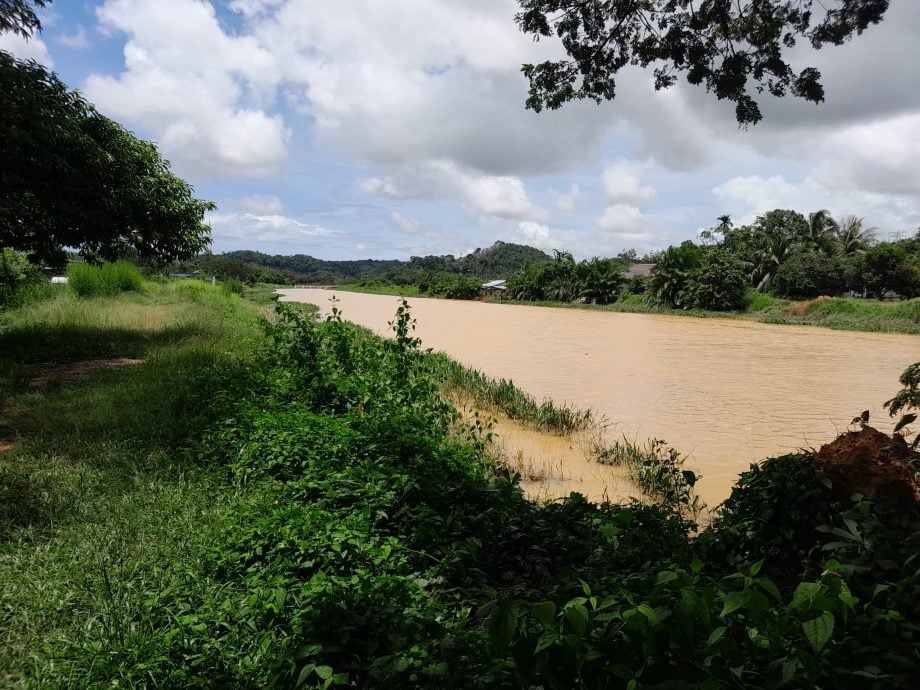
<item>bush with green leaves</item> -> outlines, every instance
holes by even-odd
[[[19,300],[18,293],[24,289],[43,281],[44,275],[41,267],[30,262],[25,254],[3,246],[0,250],[0,308],[18,306]]]

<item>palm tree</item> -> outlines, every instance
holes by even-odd
[[[769,235],[761,233],[757,239],[757,249],[752,259],[751,281],[757,290],[762,292],[768,289],[776,272],[783,263],[792,256],[799,245],[791,235]]]
[[[826,253],[830,253],[833,247],[833,243],[839,228],[839,224],[830,214],[829,210],[823,209],[809,214],[806,234],[803,240],[806,244],[815,250],[822,251]]]
[[[874,243],[877,227],[863,228],[864,219],[851,215],[841,220],[836,231],[836,236],[838,248],[844,256],[851,255],[865,250]]]

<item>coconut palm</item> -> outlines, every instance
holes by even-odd
[[[874,243],[877,227],[863,228],[864,219],[851,215],[841,220],[836,231],[836,238],[839,251],[844,255],[851,255],[865,250]]]
[[[802,241],[812,249],[831,253],[837,233],[839,225],[826,209],[821,209],[808,215],[808,223],[806,233]]]

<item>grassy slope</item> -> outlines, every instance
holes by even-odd
[[[234,372],[261,339],[254,311],[237,299],[198,283],[177,283],[112,298],[81,300],[68,293],[0,316],[0,373],[6,385],[0,389],[0,435],[17,439],[13,450],[0,454],[0,650],[0,686],[30,686],[46,674],[64,641],[136,634],[136,630],[118,629],[118,622],[136,619],[146,592],[158,591],[197,569],[198,554],[216,538],[216,519],[236,498],[216,471],[189,466],[180,450],[210,419],[204,414],[211,392],[229,388]],[[31,364],[115,356],[145,358],[142,366],[99,371],[85,379],[36,391],[24,388]]]

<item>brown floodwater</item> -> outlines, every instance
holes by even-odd
[[[802,448],[820,447],[846,428],[852,418],[868,408],[873,426],[889,432],[893,425],[882,405],[899,389],[898,377],[909,364],[920,359],[920,336],[838,331],[813,327],[769,325],[740,320],[651,315],[415,298],[409,300],[423,346],[442,352],[495,378],[508,378],[532,396],[590,409],[607,421],[607,438],[662,439],[689,456],[687,465],[704,475],[696,490],[711,507],[726,498],[734,481],[753,461]],[[385,335],[399,302],[397,297],[344,292],[335,292],[343,317]],[[292,289],[281,291],[285,299],[313,303],[328,311],[332,290]],[[582,489],[563,484],[561,491],[578,490],[595,497],[606,490],[585,476]]]

